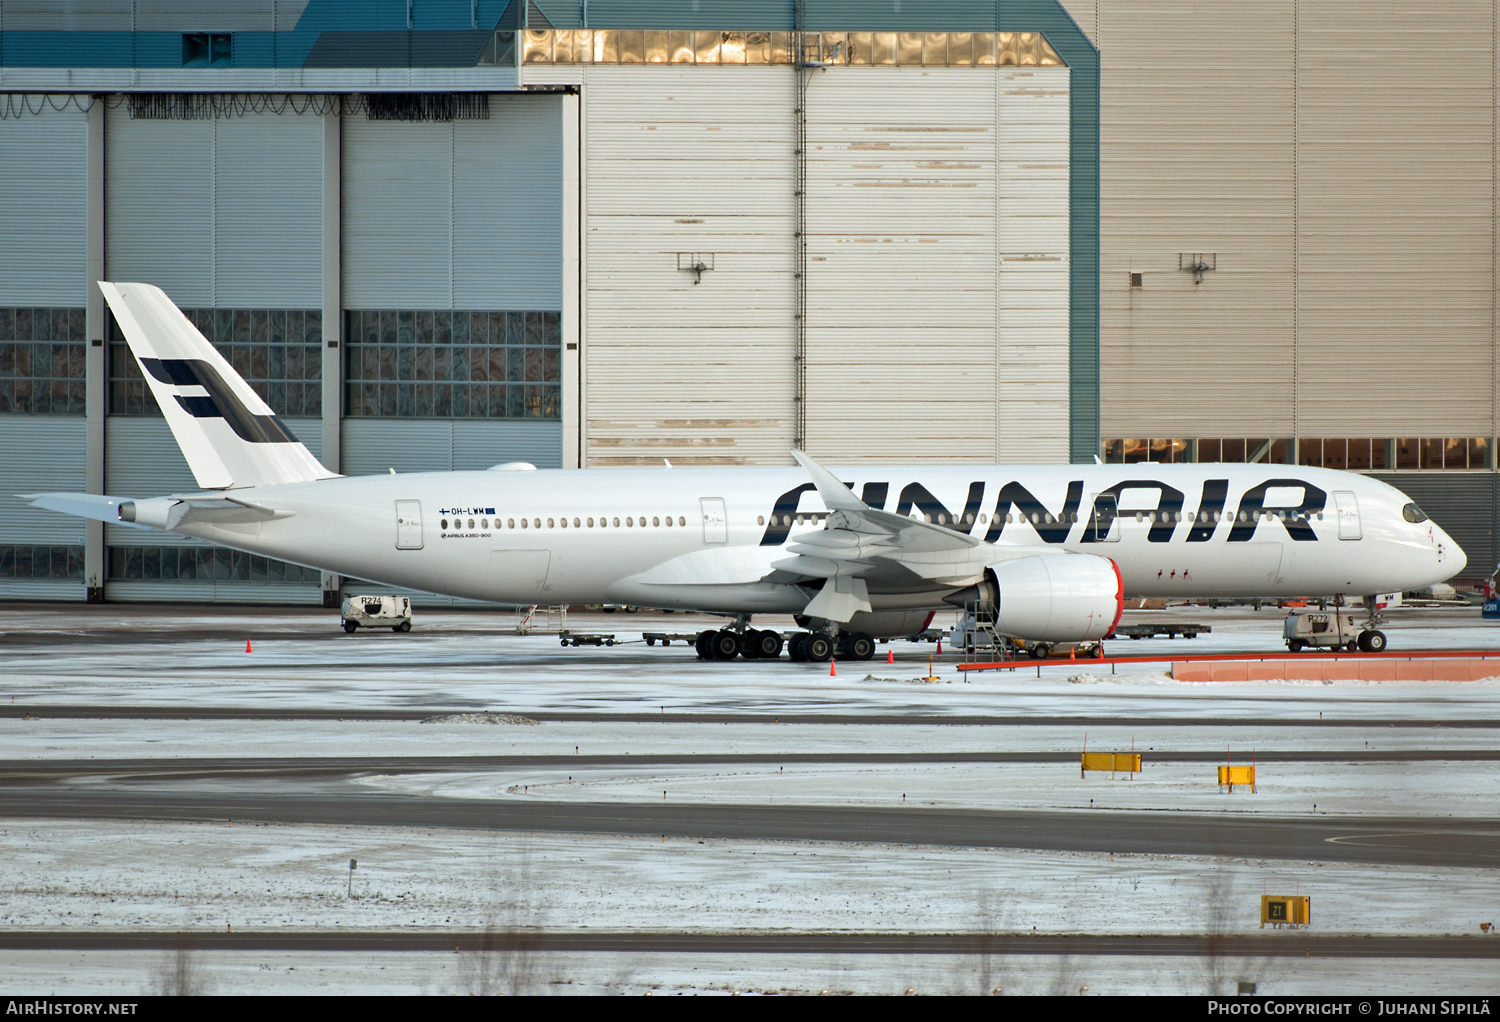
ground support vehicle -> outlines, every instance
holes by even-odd
[[[1200,634],[1212,632],[1212,627],[1200,624],[1174,622],[1170,623],[1118,625],[1115,629],[1113,638],[1128,638],[1136,640],[1161,636],[1170,639],[1180,637],[1192,639]]]
[[[1017,655],[1023,654],[1033,659],[1042,660],[1051,658],[1074,659],[1102,659],[1104,655],[1102,642],[1060,642],[1056,643],[1040,642],[1029,642],[1025,640],[1006,640]]]
[[[410,598],[402,596],[352,596],[345,599],[341,608],[341,624],[346,633],[352,634],[360,627],[388,627],[397,632],[410,632],[412,625]]]
[[[616,644],[616,640],[614,634],[574,633],[567,631],[561,631],[559,635],[562,647],[572,646],[576,647],[585,645],[600,646],[612,646]]]
[[[1386,635],[1377,629],[1363,627],[1357,623],[1355,613],[1339,609],[1330,611],[1296,612],[1288,614],[1284,621],[1284,638],[1289,651],[1295,653],[1307,647],[1345,648],[1349,651],[1382,652],[1386,647]]]
[[[697,633],[672,633],[650,632],[641,635],[648,646],[654,646],[658,641],[663,646],[668,646],[674,641],[693,643],[697,640]]]

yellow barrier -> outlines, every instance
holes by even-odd
[[[1255,793],[1256,769],[1254,765],[1248,766],[1218,766],[1218,784],[1222,787],[1227,785],[1232,793],[1233,787],[1237,784],[1243,785],[1247,784],[1251,786],[1252,793]]]
[[[1261,902],[1261,929],[1268,923],[1278,928],[1284,925],[1291,926],[1310,926],[1310,896],[1276,896],[1264,895]]]
[[[1095,771],[1126,772],[1132,774],[1141,771],[1141,755],[1136,753],[1093,753],[1083,752],[1081,756],[1081,778],[1090,770]]]

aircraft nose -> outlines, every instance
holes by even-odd
[[[1443,534],[1445,542],[1445,568],[1448,562],[1452,564],[1452,575],[1455,576],[1463,572],[1467,564],[1467,556],[1464,550],[1444,530]]]

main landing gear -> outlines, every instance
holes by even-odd
[[[776,631],[726,628],[721,630],[705,630],[696,637],[695,644],[699,659],[725,661],[741,658],[748,660],[779,659],[783,645],[782,635]],[[821,631],[796,633],[787,643],[787,651],[792,661],[827,662],[836,658],[842,660],[870,660],[876,648],[875,638],[863,633],[841,633],[837,637]]]

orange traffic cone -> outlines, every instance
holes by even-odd
[[[893,648],[888,648],[887,664],[894,664],[894,653]]]
[[[251,640],[247,639],[246,648],[246,652],[248,653],[252,652]]]
[[[837,677],[836,666],[836,661],[830,660],[830,677]]]
[[[936,654],[941,655],[942,651],[941,642],[941,638],[938,638],[936,646]]]

